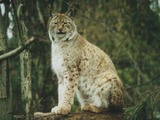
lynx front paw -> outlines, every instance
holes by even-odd
[[[68,114],[71,110],[71,107],[69,106],[55,106],[55,107],[51,109],[51,112],[55,114],[60,114],[64,115]]]

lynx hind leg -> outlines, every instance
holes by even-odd
[[[91,104],[85,104],[81,106],[81,110],[86,111],[88,111],[96,113],[104,112],[105,110],[104,109]]]
[[[77,91],[77,96],[79,101],[81,105],[81,110],[84,111],[88,111],[98,113],[105,111],[101,108],[96,106],[90,102],[88,101],[90,101],[88,97],[89,96],[81,95],[83,94],[79,91]],[[97,97],[96,95],[94,98],[95,101],[95,97]],[[100,98],[96,98],[99,99],[100,102]]]
[[[120,82],[119,84],[120,81],[116,79],[113,79],[112,81],[112,85],[110,95],[110,101],[109,110],[114,111],[118,111],[122,110],[124,102],[123,99],[122,86]]]
[[[108,100],[109,96],[109,92],[111,87],[111,85],[108,81],[107,84],[106,84],[103,86],[97,88],[96,92],[95,92],[89,97],[88,102],[82,105],[81,110],[86,111],[88,111],[98,113],[107,111],[107,110],[109,103],[109,98]]]

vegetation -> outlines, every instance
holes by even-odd
[[[11,93],[13,101],[12,104],[13,111],[13,115],[26,115],[31,114],[35,111],[50,111],[51,108],[57,104],[57,79],[55,74],[51,72],[50,63],[50,41],[48,40],[47,27],[47,23],[52,11],[64,13],[69,9],[72,9],[73,13],[73,18],[77,25],[79,33],[92,43],[95,44],[106,52],[112,59],[118,71],[118,73],[124,84],[125,107],[126,119],[131,120],[145,120],[160,119],[160,107],[158,103],[160,102],[160,73],[160,63],[159,65],[160,57],[160,15],[159,17],[160,9],[159,0],[94,0],[88,0],[84,1],[78,0],[20,0],[0,0],[0,40],[5,42],[5,51],[0,42],[0,57],[6,53],[24,45],[33,36],[37,38],[24,52],[19,55],[16,54],[8,59],[9,65],[5,66],[10,77],[5,79],[9,79],[7,82],[11,81],[12,89]],[[1,77],[4,73],[3,68],[4,60],[0,60],[0,71],[0,86],[3,86]],[[78,104],[76,100],[72,110],[75,111],[79,111]],[[6,104],[1,101],[1,95],[0,98],[0,106]],[[6,86],[6,90],[11,87]],[[13,36],[9,36],[10,33]]]

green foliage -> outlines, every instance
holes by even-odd
[[[149,90],[143,93],[141,97],[141,99],[135,106],[128,108],[125,110],[126,116],[126,120],[156,120],[160,119],[160,111],[159,113],[160,107],[160,103],[159,105],[160,99],[160,86],[159,86],[157,87],[156,87],[151,90]]]

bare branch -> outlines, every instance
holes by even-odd
[[[2,55],[0,55],[0,61],[10,58],[19,54],[22,52],[24,51],[22,50],[24,50],[32,43],[37,39],[35,37],[31,37],[29,40],[24,43],[25,44],[9,52]]]

